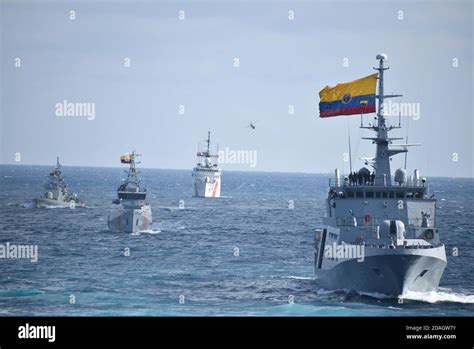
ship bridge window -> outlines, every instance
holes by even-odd
[[[382,191],[382,197],[384,198],[388,198],[388,193],[384,191],[383,193]]]
[[[393,192],[389,192],[389,198],[394,198],[395,197],[395,193]]]
[[[414,196],[413,192],[407,192],[406,195],[407,198],[413,198]]]
[[[380,192],[376,192],[375,195],[376,198],[381,198],[381,194],[383,193]]]
[[[352,191],[346,191],[346,196],[352,198],[354,197],[354,192]]]
[[[367,191],[366,193],[366,197],[369,198],[373,198],[374,196],[374,192],[370,191]]]
[[[363,196],[363,192],[361,191],[357,191],[356,194],[357,199],[358,198],[362,198]]]
[[[396,193],[396,197],[399,198],[404,198],[404,192],[400,191],[397,191]]]
[[[425,269],[417,276],[421,278],[422,277],[430,270],[427,269]]]

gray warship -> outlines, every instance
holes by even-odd
[[[324,288],[350,290],[362,293],[376,293],[399,297],[409,291],[418,292],[436,291],[447,264],[445,246],[440,240],[439,230],[436,225],[436,201],[433,195],[429,195],[427,178],[421,178],[418,169],[409,176],[405,168],[400,168],[395,171],[393,182],[390,167],[391,156],[401,153],[407,153],[409,144],[392,144],[392,141],[404,138],[389,138],[389,133],[392,129],[401,127],[400,118],[397,126],[389,125],[383,110],[384,98],[397,97],[401,95],[384,95],[384,76],[386,55],[382,54],[376,56],[380,64],[373,69],[378,70],[378,107],[374,124],[364,125],[361,117],[361,127],[376,132],[373,138],[364,138],[372,141],[376,146],[375,158],[365,158],[365,164],[373,167],[372,173],[366,167],[341,178],[339,170],[335,170],[335,179],[329,181],[329,190],[326,205],[327,214],[323,221],[323,227],[315,231],[315,243],[314,262],[316,282]]]
[[[69,193],[67,185],[62,177],[62,167],[59,161],[59,157],[58,156],[56,166],[53,171],[49,175],[49,180],[45,186],[45,191],[40,197],[33,200],[37,208],[58,207],[65,207],[73,209],[77,207],[85,207],[85,205],[78,197],[76,193]]]
[[[117,190],[118,198],[113,200],[114,207],[108,218],[108,224],[110,230],[129,233],[135,233],[146,230],[151,229],[152,225],[152,211],[150,206],[146,201],[147,190],[141,186],[141,181],[139,173],[136,169],[135,157],[141,156],[134,151],[131,153],[123,155],[120,157],[121,163],[126,163],[130,166],[127,172],[127,177]]]

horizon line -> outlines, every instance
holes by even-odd
[[[220,168],[222,172],[236,172],[259,173],[272,173],[295,174],[325,174],[334,175],[333,171],[327,172],[317,172],[297,171],[289,172],[291,171],[271,170],[230,170]],[[114,166],[105,166],[83,165],[60,165],[63,167],[95,168],[108,168],[112,169],[119,168],[125,169],[128,167]],[[54,165],[47,165],[24,163],[0,163],[0,166],[29,166],[50,167],[54,167]],[[184,171],[192,171],[192,169],[186,168],[170,168],[148,167],[141,167],[138,169],[157,170]],[[448,176],[430,175],[426,175],[427,177],[438,178],[449,178],[470,179],[474,179],[474,174],[470,177],[460,176]]]

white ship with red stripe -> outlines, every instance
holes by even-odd
[[[197,155],[198,157],[198,161],[196,167],[194,167],[192,174],[193,178],[194,196],[199,197],[210,197],[215,198],[220,197],[221,187],[221,171],[217,163],[217,160],[213,164],[213,159],[217,159],[217,155],[212,155],[210,151],[210,131],[208,131],[207,146],[207,151],[198,151]]]

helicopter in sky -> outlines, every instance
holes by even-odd
[[[255,130],[256,128],[255,123],[256,125],[256,121],[252,121],[250,122],[249,122],[247,127],[252,129]]]

